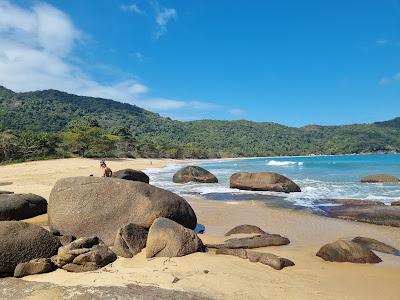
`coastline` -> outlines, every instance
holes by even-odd
[[[400,292],[398,277],[400,270],[400,257],[377,252],[384,262],[374,265],[326,262],[314,255],[319,248],[326,243],[341,239],[350,239],[357,236],[367,236],[400,248],[400,228],[381,226],[318,216],[306,211],[283,208],[269,207],[260,201],[253,200],[243,201],[218,201],[186,196],[187,200],[195,210],[199,223],[205,226],[205,233],[198,236],[206,243],[223,242],[224,233],[236,225],[245,224],[256,225],[270,233],[276,233],[288,237],[292,243],[286,246],[261,248],[260,251],[272,253],[293,260],[296,266],[277,271],[259,263],[254,263],[235,257],[215,254],[215,250],[211,249],[208,253],[196,253],[183,257],[146,259],[144,250],[132,259],[119,257],[114,263],[96,271],[84,273],[69,273],[60,269],[55,272],[24,277],[22,281],[48,283],[54,291],[60,287],[74,288],[83,287],[95,290],[99,288],[111,291],[117,288],[128,288],[130,284],[201,294],[216,299],[378,299],[397,299]],[[98,171],[98,159],[70,159],[30,162],[0,167],[2,174],[2,181],[14,182],[10,185],[1,186],[1,189],[22,193],[35,193],[47,198],[56,180],[63,177],[76,176],[87,176]],[[115,170],[126,168],[143,169],[164,167],[171,164],[186,163],[192,160],[119,159],[109,161],[110,167]],[[47,215],[43,215],[25,221],[45,226],[47,222]],[[48,299],[48,290],[40,290],[41,283],[33,299]]]

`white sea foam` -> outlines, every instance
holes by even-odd
[[[273,166],[292,166],[296,165],[301,166],[303,165],[303,162],[284,161],[271,160],[267,162],[266,165]]]

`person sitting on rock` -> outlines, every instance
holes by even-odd
[[[107,166],[104,160],[102,160],[100,161],[101,177],[112,177],[112,170],[108,167]]]

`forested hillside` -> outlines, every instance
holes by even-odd
[[[400,118],[371,124],[360,124],[340,126],[325,126],[311,125],[299,128],[285,126],[267,122],[202,120],[186,122],[172,120],[136,106],[105,99],[78,96],[54,90],[19,93],[0,87],[0,159],[7,160],[55,157],[74,155],[93,156],[164,157],[178,158],[187,157],[204,158],[213,157],[261,156],[358,153],[377,152],[400,152]]]

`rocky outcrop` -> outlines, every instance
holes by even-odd
[[[391,202],[391,206],[400,206],[400,201],[393,201],[395,202]]]
[[[281,270],[286,267],[295,266],[294,262],[288,259],[280,257],[276,255],[270,253],[266,253],[253,251],[247,251],[247,255],[250,262],[258,262],[269,266],[277,270]]]
[[[356,237],[352,239],[352,241],[368,248],[371,250],[384,253],[396,255],[400,256],[400,251],[397,249],[391,246],[377,240],[371,238],[365,237]]]
[[[31,194],[24,194],[4,193],[0,195],[0,221],[9,220],[21,220],[34,217],[40,215],[47,213],[47,202],[44,198],[37,195]]]
[[[112,178],[86,177],[74,177],[58,180],[51,192],[48,210],[50,228],[58,230],[63,234],[73,235],[78,237],[87,236],[98,236],[108,245],[112,245],[118,230],[127,224],[132,223],[146,228],[150,227],[154,220],[160,217],[166,217],[188,228],[194,229],[198,220],[194,212],[185,199],[169,191],[144,183]]]
[[[384,225],[396,227],[400,227],[400,206],[389,206],[381,204],[352,205],[344,204],[346,205],[332,206],[319,206],[320,210],[323,211],[325,216],[355,221],[375,224],[380,225]]]
[[[215,183],[219,182],[215,175],[203,168],[195,166],[187,166],[177,171],[173,176],[173,182],[176,183],[199,182],[197,183]]]
[[[81,272],[92,271],[103,267],[111,263],[117,259],[117,257],[114,252],[109,249],[103,242],[96,237],[88,237],[84,238],[80,238],[65,246],[58,248],[58,254],[51,259],[56,266],[70,272]]]
[[[380,183],[395,184],[400,182],[398,178],[394,176],[385,174],[371,174],[361,179],[361,182],[364,183]]]
[[[51,233],[39,226],[18,221],[4,221],[0,223],[0,273],[5,274],[14,274],[15,267],[20,263],[27,262],[33,259],[40,258],[48,258],[56,254],[58,249],[61,245],[57,237],[53,236]]]
[[[251,173],[242,172],[233,174],[230,178],[230,188],[235,188],[243,190],[265,191],[282,192],[288,193],[293,192],[301,192],[300,187],[290,179],[280,174],[267,172],[257,173]]]
[[[149,176],[143,172],[139,170],[129,169],[121,169],[123,170],[119,170],[113,173],[112,177],[120,179],[143,182],[145,183],[149,183]]]
[[[378,263],[382,261],[376,254],[366,247],[357,243],[350,241],[340,240],[335,242],[324,245],[317,253],[316,255],[327,261],[336,262],[364,263]]]
[[[286,245],[290,243],[289,239],[281,236],[277,234],[264,234],[262,235],[258,235],[250,237],[240,238],[234,238],[226,240],[223,244],[207,244],[207,247],[221,249],[221,248],[230,249],[236,249],[240,248],[247,249],[258,248],[262,247]]]
[[[146,245],[147,238],[148,234],[148,230],[141,226],[131,223],[119,229],[116,237],[114,243],[113,251],[119,256],[130,258],[140,252]]]
[[[260,228],[256,226],[252,225],[244,224],[246,225],[240,225],[233,228],[226,233],[225,232],[225,236],[229,236],[233,234],[265,234],[267,233]]]
[[[14,273],[14,277],[20,278],[26,276],[30,275],[46,273],[54,271],[57,267],[52,263],[50,258],[37,258],[39,259],[34,259],[28,262],[20,263],[19,263],[15,269]]]
[[[178,257],[190,254],[196,252],[204,252],[205,248],[202,242],[198,237],[193,230],[188,229],[177,223],[169,219],[163,218],[157,218],[149,229],[146,248],[146,258],[157,257]]]

